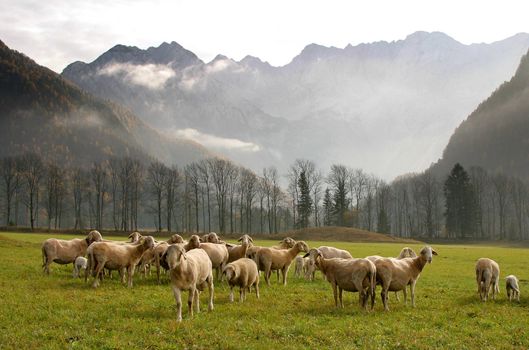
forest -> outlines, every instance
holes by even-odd
[[[158,161],[147,163],[129,157],[109,159],[93,163],[87,167],[63,166],[32,153],[0,159],[0,196],[1,224],[7,227],[25,227],[31,229],[98,229],[118,231],[147,230],[178,232],[204,232],[270,234],[308,227],[335,226],[355,227],[406,238],[494,240],[524,240],[529,238],[528,225],[529,213],[527,205],[529,194],[527,186],[522,180],[502,174],[492,174],[479,167],[471,167],[467,170],[457,163],[449,174],[437,177],[431,170],[399,177],[389,183],[362,170],[335,164],[325,173],[311,160],[297,159],[290,167],[288,173],[281,175],[275,167],[265,167],[259,175],[226,159],[213,157],[194,162],[182,167],[168,166]]]

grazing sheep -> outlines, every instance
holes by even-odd
[[[259,270],[264,271],[264,274],[267,285],[271,285],[269,280],[272,270],[281,270],[283,278],[283,285],[287,285],[287,274],[292,261],[301,252],[308,252],[309,248],[307,244],[302,241],[298,241],[293,247],[287,250],[280,250],[272,248],[268,248],[264,247],[258,250],[256,254],[255,260],[258,266]]]
[[[131,289],[133,285],[133,276],[136,265],[138,264],[144,252],[153,247],[154,247],[154,238],[151,236],[145,236],[140,239],[139,244],[135,245],[118,245],[106,242],[98,242],[94,244],[89,253],[89,267],[93,267],[95,271],[93,286],[95,288],[99,286],[99,276],[105,267],[116,270],[127,269],[128,281],[128,285]]]
[[[499,285],[500,269],[498,264],[494,260],[487,258],[481,258],[477,260],[475,269],[476,273],[476,277],[478,292],[482,301],[487,301],[488,297],[489,291],[492,287],[492,299],[495,299],[496,293],[499,293]]]
[[[241,243],[240,245],[231,246],[227,246],[228,252],[229,254],[228,263],[246,257],[246,254],[249,248],[252,246],[253,240],[250,236],[245,234],[238,239]]]
[[[213,269],[216,269],[216,276],[217,280],[221,280],[221,274],[224,267],[227,264],[229,256],[228,250],[226,246],[222,244],[211,243],[200,243],[199,248],[205,250],[211,261]]]
[[[80,256],[75,259],[73,273],[73,278],[80,277],[80,271],[87,268],[87,259],[84,257]]]
[[[317,248],[319,250],[323,257],[327,259],[334,258],[350,259],[353,258],[351,254],[348,251],[329,246],[321,246]],[[314,259],[309,259],[307,267],[307,271],[306,275],[310,281],[314,280],[315,273],[317,269],[317,267],[314,262]]]
[[[85,239],[62,240],[53,238],[48,239],[43,242],[41,250],[42,250],[43,263],[42,265],[43,271],[49,275],[49,265],[53,262],[60,264],[65,264],[74,263],[76,258],[80,256],[85,256],[87,249],[93,242],[97,242],[102,240],[101,234],[97,231],[94,230],[88,233]]]
[[[513,298],[517,300],[519,302],[520,293],[519,288],[518,279],[516,276],[512,275],[508,275],[506,278],[506,287],[507,295],[509,299],[511,302]]]
[[[297,277],[301,277],[306,276],[304,277],[308,278],[308,265],[309,259],[308,257],[296,256],[295,261],[295,271],[294,276]]]
[[[367,309],[369,295],[372,301],[371,306],[373,309],[376,283],[376,268],[373,262],[368,259],[338,258],[325,258],[322,252],[318,249],[312,249],[303,257],[308,257],[311,262],[324,274],[326,280],[332,285],[335,303],[336,307],[344,307],[342,295],[343,290],[353,292],[359,292],[359,301],[362,307]]]
[[[381,297],[386,311],[389,311],[388,302],[388,291],[398,291],[402,290],[406,299],[406,286],[410,285],[411,298],[412,306],[415,307],[415,289],[416,283],[426,263],[431,263],[433,255],[438,255],[436,251],[429,246],[424,246],[420,252],[419,256],[412,258],[405,258],[401,259],[391,258],[379,258],[374,261],[377,273],[377,282],[381,284],[382,288]]]
[[[193,304],[196,304],[196,311],[198,314],[200,310],[199,299],[199,291],[202,291],[207,286],[209,293],[209,299],[208,310],[212,311],[214,307],[213,305],[214,291],[211,260],[205,251],[197,248],[187,252],[181,245],[171,245],[164,254],[162,258],[170,268],[171,284],[177,307],[177,321],[182,322],[182,312],[181,291],[189,291],[188,303],[189,311],[189,316],[193,318]]]
[[[246,298],[246,291],[250,291],[253,285],[258,299],[259,297],[259,274],[256,263],[252,260],[247,258],[241,258],[226,265],[223,270],[223,274],[225,275],[230,288],[230,302],[233,302],[233,290],[234,286],[239,286],[239,302],[243,302]]]

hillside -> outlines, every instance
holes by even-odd
[[[95,95],[111,99],[130,108],[149,125],[165,132],[206,143],[205,145],[259,171],[264,164],[274,164],[283,172],[296,158],[310,158],[324,169],[335,163],[358,167],[388,179],[407,172],[422,170],[439,158],[452,132],[470,112],[498,86],[512,75],[521,57],[529,47],[529,34],[520,34],[494,43],[465,45],[442,33],[415,32],[403,40],[352,45],[340,48],[309,44],[287,65],[276,68],[256,57],[248,56],[239,61],[220,55],[206,63],[174,41],[144,50],[133,46],[117,45],[90,63],[76,62],[63,69],[63,76]]]
[[[525,179],[529,176],[529,53],[523,57],[515,74],[511,79],[500,86],[490,97],[480,104],[474,112],[456,129],[444,151],[442,159],[433,167],[438,174],[446,174],[457,161],[465,167],[480,166],[492,172],[500,172]]]
[[[53,159],[64,163],[80,165],[114,156],[130,156],[146,161],[156,158],[169,164],[190,162],[208,155],[208,151],[200,145],[190,141],[163,136],[148,126],[127,109],[112,102],[108,102],[88,94],[49,69],[38,65],[33,60],[18,52],[10,49],[0,40],[0,156],[19,154],[26,151],[37,152],[46,159]]]

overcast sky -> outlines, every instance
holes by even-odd
[[[383,40],[389,41],[403,39],[409,34],[419,30],[444,32],[462,43],[489,42],[500,40],[520,32],[529,32],[528,1],[401,0],[375,1],[306,1],[273,0],[261,1],[239,0],[188,1],[100,0],[0,0],[0,39],[9,46],[30,56],[39,63],[59,72],[68,64],[77,60],[89,62],[117,43],[142,47],[157,46],[164,41],[175,41],[192,51],[205,61],[211,60],[219,53],[239,60],[249,53],[275,65],[285,65],[308,44],[315,43],[327,46],[345,47],[348,43],[354,44]]]

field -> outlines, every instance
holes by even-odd
[[[417,285],[416,308],[397,302],[394,295],[390,295],[390,312],[383,312],[379,295],[373,312],[365,312],[358,307],[358,294],[344,293],[345,309],[335,309],[330,285],[318,274],[315,282],[295,279],[291,268],[288,285],[284,287],[273,278],[272,287],[261,284],[261,300],[252,293],[244,304],[229,303],[227,284],[215,284],[215,310],[209,314],[206,310],[206,291],[201,298],[202,312],[190,320],[187,316],[187,304],[183,306],[184,321],[177,324],[173,295],[167,283],[157,286],[153,276],[145,281],[136,276],[134,289],[125,288],[117,279],[104,280],[100,288],[95,290],[81,280],[71,278],[71,266],[52,265],[50,277],[42,274],[40,244],[47,236],[40,234],[2,233],[0,237],[0,349],[69,348],[111,349],[152,348],[219,348],[223,349],[318,348],[334,349],[371,348],[529,348],[529,334],[527,266],[529,262],[529,250],[503,247],[448,245],[434,245],[439,254],[424,270]],[[474,279],[474,262],[483,255],[497,260],[502,270],[501,293],[497,301],[479,302]],[[401,250],[403,243],[325,243],[349,250],[356,257],[371,255],[395,256]],[[521,280],[521,303],[509,303],[506,299],[503,276],[515,273]],[[277,241],[258,241],[258,245],[272,245]],[[308,241],[310,246],[319,246],[322,242]],[[411,245],[417,251],[420,245]]]

